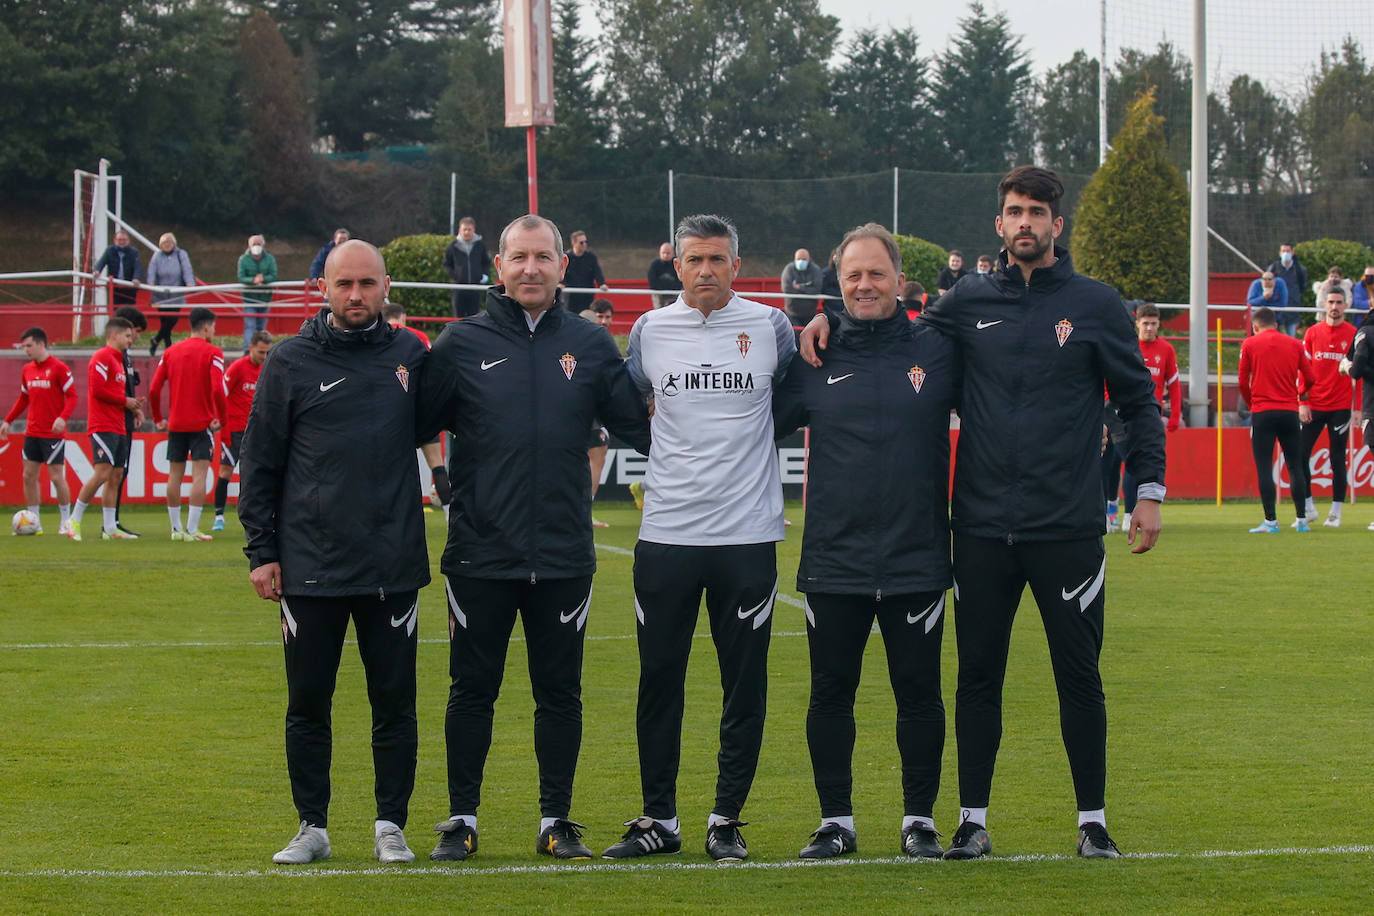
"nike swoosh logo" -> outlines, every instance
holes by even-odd
[[[980,320],[976,323],[976,328],[980,330],[984,329],[1003,323],[1004,319],[987,322]]]
[[[415,632],[418,615],[418,599],[403,616],[398,619],[393,616],[390,620],[391,627],[398,628],[404,625],[406,628],[407,637],[411,635]]]
[[[322,392],[327,392],[345,380],[346,376],[326,385],[325,383],[321,382],[318,389]]]
[[[481,362],[481,370],[485,371],[507,361],[509,357],[503,358],[490,363],[486,362],[485,360]]]
[[[850,373],[845,375],[837,377],[831,376],[827,377],[827,384],[832,385],[836,383],[852,377],[855,373]]]
[[[1095,577],[1090,577],[1077,587],[1071,591],[1061,588],[1061,596],[1064,601],[1069,601],[1073,599],[1085,588],[1092,582]]]
[[[929,634],[942,615],[945,601],[945,597],[943,593],[929,606],[919,613],[913,615],[909,611],[906,617],[908,624],[915,624],[926,618],[925,632]]]

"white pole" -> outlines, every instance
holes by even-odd
[[[455,232],[456,200],[456,172],[451,172],[450,177],[450,201],[449,224],[449,235],[453,236]]]
[[[892,228],[891,230],[894,235],[898,234],[898,212],[899,190],[899,171],[898,167],[893,167],[893,197]]]
[[[90,252],[95,256],[97,252],[103,253],[108,244],[109,232],[108,208],[109,202],[109,161],[103,158],[99,162],[92,222],[92,234]],[[93,303],[98,309],[93,318],[93,331],[98,337],[104,330],[106,317],[104,313],[109,304],[109,293],[107,284],[97,284],[93,292]]]
[[[674,234],[676,229],[675,210],[675,201],[674,170],[670,169],[668,172],[668,206],[669,230],[668,237],[670,241],[674,239]]]
[[[80,295],[83,288],[79,284],[83,282],[77,275],[82,269],[80,243],[82,236],[82,170],[76,168],[74,175],[72,250],[72,307],[73,311],[72,340],[79,340]]]
[[[1194,427],[1206,427],[1208,402],[1207,308],[1208,300],[1208,211],[1206,57],[1206,0],[1193,0],[1192,121],[1191,125],[1190,320],[1189,424]],[[1216,404],[1218,426],[1221,422],[1222,404]]]
[[[1098,112],[1099,144],[1099,166],[1105,162],[1108,148],[1107,107],[1108,64],[1107,57],[1107,0],[1100,0],[1100,40],[1098,90],[1099,95]]]

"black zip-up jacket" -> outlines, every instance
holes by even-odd
[[[1165,431],[1129,315],[1115,289],[1074,272],[1067,250],[1055,247],[1056,264],[1035,270],[1028,283],[1003,250],[993,274],[966,277],[919,316],[957,340],[963,360],[964,376],[951,522],[956,533],[1007,541],[1076,539],[1105,534],[1100,467],[1104,382],[1126,428],[1125,455],[1130,474],[1142,484],[1157,484],[1162,499],[1165,470]]]
[[[444,268],[451,281],[455,283],[474,284],[482,282],[482,277],[490,274],[492,261],[481,236],[475,236],[469,249],[466,253],[456,240],[450,242],[445,251]]]
[[[304,323],[299,334],[276,345],[261,371],[243,443],[238,513],[248,539],[245,549],[252,569],[273,561],[281,564],[284,594],[321,596],[378,595],[424,587],[430,580],[416,458],[416,412],[427,353],[417,336],[381,321],[368,330],[346,333],[329,324],[327,307]]]
[[[498,286],[488,291],[486,312],[448,325],[433,346],[427,375],[422,432],[452,431],[449,473],[453,488],[448,537],[441,563],[442,573],[476,578],[536,580],[588,576],[595,571],[587,433],[596,418],[639,451],[648,454],[649,427],[646,403],[633,385],[613,338],[601,327],[555,306],[545,311],[531,332],[523,309]]]
[[[928,325],[913,325],[900,310],[891,318],[861,322],[842,312],[820,369],[794,359],[773,399],[776,435],[783,437],[802,425],[811,426],[806,521],[796,587],[803,592],[885,596],[947,589],[951,581],[948,506],[950,451],[950,411],[957,405],[961,371],[955,343]]]
[[[1351,378],[1364,381],[1361,408],[1365,422],[1374,419],[1374,341],[1369,338],[1369,332],[1361,326],[1353,340],[1347,355],[1351,362],[1348,372]]]

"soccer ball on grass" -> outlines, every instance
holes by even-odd
[[[21,509],[12,516],[12,531],[14,535],[26,536],[36,534],[40,526],[39,517],[29,509]]]

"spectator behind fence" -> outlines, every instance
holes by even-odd
[[[186,251],[178,247],[175,236],[168,231],[159,238],[159,250],[150,259],[146,274],[146,282],[151,285],[189,287],[196,283],[190,259]],[[150,344],[150,356],[155,356],[160,343],[170,346],[172,342],[171,333],[178,320],[178,311],[185,301],[185,292],[166,292],[152,291],[151,303],[162,313],[160,328]]]
[[[1270,270],[1265,270],[1261,277],[1252,282],[1247,294],[1247,302],[1252,310],[1264,307],[1272,309],[1284,306],[1288,300],[1287,288],[1284,280],[1275,276],[1274,272]]]
[[[784,294],[802,294],[817,295],[822,293],[823,279],[821,268],[812,261],[808,250],[801,247],[795,251],[793,260],[786,265],[781,274],[781,289]],[[794,325],[803,326],[818,312],[819,300],[808,298],[787,298],[786,309]]]
[[[476,231],[476,223],[474,217],[466,216],[460,220],[458,233],[454,241],[449,244],[445,252],[444,263],[445,272],[453,283],[468,284],[485,284],[489,281],[492,259],[485,246],[483,238]],[[459,318],[475,315],[480,309],[485,294],[480,290],[452,290],[451,301],[454,317]]]
[[[1285,243],[1280,246],[1280,258],[1265,269],[1272,272],[1277,279],[1283,280],[1286,288],[1286,303],[1279,303],[1295,309],[1300,307],[1302,291],[1306,289],[1309,283],[1307,270],[1298,260],[1290,243]],[[1297,310],[1290,312],[1276,312],[1277,327],[1284,333],[1296,337],[1300,314]],[[1271,308],[1276,308],[1272,303],[1264,303]]]
[[[130,243],[130,238],[127,232],[120,230],[114,235],[114,244],[108,247],[94,266],[92,272],[97,278],[102,270],[108,270],[109,278],[130,281],[137,284],[144,278],[144,269],[137,250]],[[134,304],[137,296],[137,288],[117,285],[113,289],[113,303],[115,307]]]
[[[348,228],[337,228],[332,237],[319,251],[312,262],[309,277],[312,287],[314,281],[324,276],[325,263],[330,253],[336,247],[351,238]]]
[[[908,281],[901,287],[901,297],[899,307],[905,310],[908,318],[913,319],[924,310],[928,297],[923,285],[916,281]]]
[[[586,310],[592,312],[592,321],[604,327],[609,331],[614,319],[614,305],[609,299],[598,298],[593,301],[590,309]]]
[[[822,286],[821,291],[823,295],[837,299],[840,299],[842,295],[838,275],[837,261],[838,257],[836,250],[831,252],[826,268],[822,272]]]
[[[963,266],[963,253],[957,249],[952,249],[949,253],[947,266],[941,269],[937,281],[938,295],[944,295],[961,278],[970,272]]]
[[[567,252],[568,261],[561,286],[567,288],[598,288],[603,291],[608,290],[602,270],[595,253],[589,250],[587,237],[585,231],[577,230],[570,235],[571,247]],[[574,315],[590,307],[594,297],[593,293],[569,293],[565,291],[562,296],[566,309]]]
[[[1363,275],[1352,287],[1351,310],[1356,313],[1350,316],[1353,325],[1358,328],[1368,313],[1371,303],[1374,298],[1374,265],[1369,265],[1365,267]]]
[[[255,288],[243,291],[244,313],[244,353],[249,351],[254,332],[266,330],[268,304],[272,298],[271,285],[278,280],[278,270],[274,256],[265,250],[265,239],[261,234],[254,234],[248,240],[248,248],[238,261],[237,274],[239,284]]]
[[[1353,296],[1353,283],[1349,278],[1345,278],[1342,269],[1339,265],[1331,265],[1328,270],[1327,279],[1313,283],[1312,287],[1316,303],[1316,313],[1319,320],[1324,320],[1329,312],[1326,303],[1328,292],[1334,288],[1342,294],[1346,308],[1351,305]]]
[[[670,292],[666,294],[653,295],[654,308],[662,308],[672,303],[678,297],[674,294],[682,290],[682,284],[675,267],[673,246],[666,242],[660,245],[657,257],[648,265],[648,285],[651,290],[665,290]]]
[[[994,256],[987,254],[980,254],[977,260],[977,275],[982,276],[991,274],[994,267],[995,261]]]

